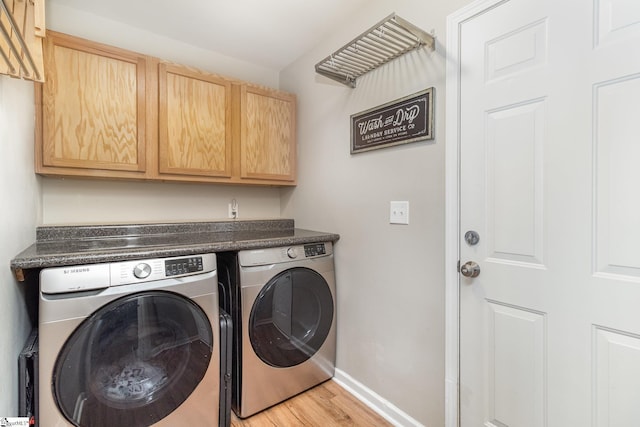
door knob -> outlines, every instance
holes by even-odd
[[[467,262],[461,266],[460,271],[463,276],[471,278],[474,278],[480,275],[480,267],[477,263],[472,261]]]

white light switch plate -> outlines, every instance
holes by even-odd
[[[389,222],[392,224],[409,224],[409,201],[390,201],[390,218]]]

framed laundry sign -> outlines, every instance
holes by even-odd
[[[351,154],[429,139],[433,139],[433,97],[434,87],[359,113],[351,115]]]

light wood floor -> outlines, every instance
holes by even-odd
[[[389,423],[333,381],[329,380],[308,391],[289,399],[282,403],[245,419],[238,419],[232,411],[231,427],[336,427],[340,426],[379,427],[392,426]]]

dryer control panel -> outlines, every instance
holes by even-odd
[[[320,242],[308,244],[271,248],[239,251],[238,258],[240,266],[256,266],[276,264],[290,262],[319,257],[331,256],[333,252],[332,242]]]

